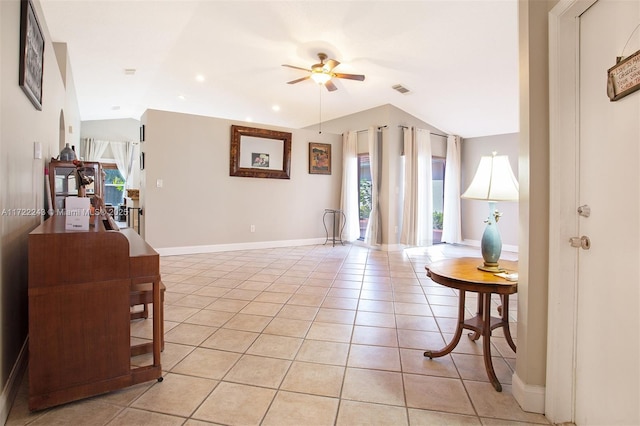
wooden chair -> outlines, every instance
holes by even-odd
[[[147,319],[149,316],[149,311],[148,304],[153,303],[153,284],[149,282],[147,283],[133,284],[130,293],[130,306],[133,307],[143,305],[143,310],[141,311],[131,312],[131,320],[140,319]],[[164,350],[164,317],[163,319],[164,294],[167,287],[160,281],[160,322],[161,350]],[[152,342],[131,346],[131,356],[139,355],[152,352],[153,348]]]

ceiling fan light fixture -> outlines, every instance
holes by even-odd
[[[318,84],[324,85],[327,82],[331,79],[331,75],[320,71],[320,72],[313,71],[311,74],[311,79]]]
[[[337,73],[332,70],[341,63],[333,59],[329,59],[325,53],[318,53],[319,63],[313,65],[308,69],[292,65],[284,64],[282,66],[308,72],[306,76],[287,82],[287,84],[293,84],[307,80],[311,80],[319,85],[323,85],[329,92],[335,91],[339,88],[332,82],[333,78],[342,79],[347,79],[361,81],[365,79],[364,75]]]

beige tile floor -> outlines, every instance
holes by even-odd
[[[165,381],[144,383],[123,390],[31,414],[27,409],[27,378],[23,382],[7,425],[192,425],[215,424],[244,425],[500,425],[550,424],[544,416],[521,411],[512,394],[511,379],[515,365],[515,356],[498,330],[492,340],[492,355],[496,373],[504,388],[498,394],[488,382],[483,362],[481,342],[473,342],[465,336],[451,355],[431,360],[423,358],[424,348],[438,349],[451,339],[456,323],[457,293],[426,278],[424,264],[448,257],[478,255],[478,249],[447,245],[393,252],[375,251],[354,245],[334,246],[311,246],[161,257],[161,272],[167,289],[165,300],[165,349],[161,357]],[[132,340],[143,339],[150,334],[149,319],[132,322]],[[468,297],[467,316],[475,312],[476,298]],[[509,316],[516,321],[515,299]],[[133,360],[137,364],[149,361],[143,356]],[[515,322],[511,330],[517,343]]]

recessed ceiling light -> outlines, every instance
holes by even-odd
[[[187,98],[183,95],[179,95],[178,97],[180,100],[184,100]]]
[[[245,121],[250,122],[252,122],[253,121],[251,117],[246,117]]]
[[[280,106],[278,105],[273,105],[272,108],[273,111],[280,111]]]
[[[196,80],[199,82],[203,82],[205,81],[205,77],[203,75],[199,74],[197,75],[196,76]]]

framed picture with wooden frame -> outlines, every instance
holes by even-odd
[[[232,125],[231,130],[230,163],[230,176],[262,178],[290,179],[291,155],[292,133],[286,132]]]
[[[44,51],[45,41],[31,0],[21,0],[21,21],[19,79],[19,84],[29,99],[33,104],[37,110],[42,110],[42,95],[44,55]]]
[[[331,175],[331,144],[309,142],[309,174],[320,174]]]

